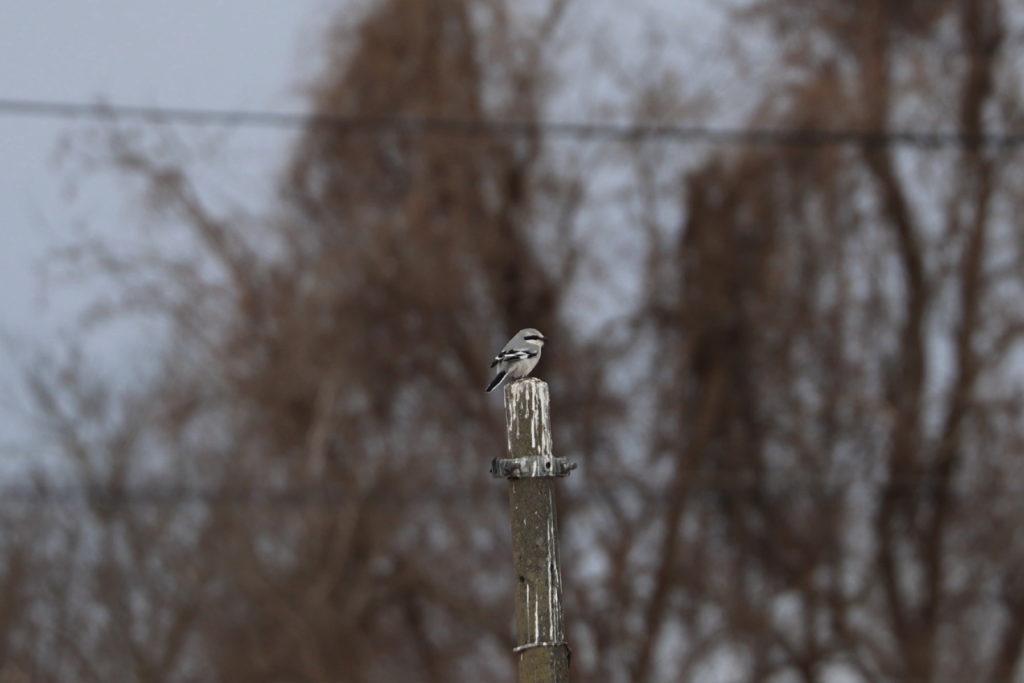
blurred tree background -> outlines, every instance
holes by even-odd
[[[151,373],[125,385],[100,375],[71,348],[26,365],[39,447],[60,460],[80,497],[40,476],[30,495],[0,505],[0,681],[507,681],[513,677],[512,583],[505,487],[486,474],[504,444],[498,399],[482,394],[489,357],[516,328],[535,325],[553,339],[537,372],[551,384],[556,451],[582,466],[560,486],[564,581],[574,681],[1012,681],[1024,676],[1024,499],[1021,495],[1024,233],[1014,220],[1024,206],[1018,148],[998,134],[1023,130],[1018,5],[994,0],[753,0],[731,11],[734,40],[713,56],[719,67],[752,74],[740,87],[688,81],[686,63],[627,72],[598,44],[584,67],[565,57],[588,5],[581,0],[548,0],[526,5],[500,0],[380,0],[337,14],[311,110],[366,122],[402,117],[446,125],[359,125],[313,120],[299,137],[270,212],[257,216],[212,208],[202,178],[186,171],[164,137],[119,128],[91,151],[138,189],[159,228],[140,251],[109,243],[83,243],[64,256],[76,271],[109,276],[121,296],[107,316],[141,311],[159,321]],[[627,95],[617,112],[641,124],[784,131],[717,142],[710,135],[604,134],[538,125],[474,126],[474,121],[544,122],[564,99],[604,83]],[[957,133],[941,140],[886,134],[897,131]]]

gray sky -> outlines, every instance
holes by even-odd
[[[58,101],[194,108],[302,111],[305,104],[298,93],[302,80],[312,76],[321,59],[324,23],[345,3],[311,0],[259,3],[248,0],[181,0],[174,2],[37,0],[6,4],[0,28],[0,99]],[[118,238],[118,231],[132,230],[134,217],[125,214],[133,196],[109,178],[85,176],[58,156],[62,140],[82,140],[95,123],[0,114],[0,236],[0,334],[48,339],[70,324],[74,311],[90,294],[74,288],[41,287],[38,270],[41,259],[52,247],[69,242],[80,228]],[[591,0],[575,9],[569,25],[579,34],[600,38],[601,55],[585,49],[576,53],[582,66],[610,59],[623,63],[631,45],[644,43],[646,12],[627,12],[609,22],[617,7],[615,0]],[[234,184],[234,196],[243,196],[245,179],[267,179],[292,138],[284,131],[229,131],[218,179]],[[550,113],[556,118],[583,119],[597,106],[574,92]],[[689,23],[667,11],[662,0],[642,0],[637,6],[661,7],[662,27],[670,18],[681,23],[672,30],[692,25],[695,12],[689,10]],[[591,83],[587,91],[605,101],[623,84],[610,82],[604,90]],[[184,128],[183,138],[196,138],[196,130]],[[711,18],[705,11],[698,23],[707,26]],[[0,382],[5,370],[0,360]]]
[[[108,0],[88,3],[69,0],[34,0],[4,3],[0,32],[0,99],[62,101],[198,108],[300,111],[305,108],[298,88],[317,68],[324,25],[334,3],[317,0],[260,3],[249,0],[182,0],[172,3]],[[91,296],[75,287],[42,286],[38,267],[49,250],[74,238],[78,229],[108,236],[133,229],[130,197],[110,178],[91,178],[58,161],[61,140],[80,138],[96,126],[88,122],[0,115],[0,334],[26,348],[50,344],[69,333],[75,314]],[[236,196],[244,194],[245,183],[266,182],[291,139],[287,134],[264,130],[229,134],[221,164],[239,163],[226,174]],[[0,394],[7,394],[15,374],[10,358],[0,351]],[[0,445],[12,436],[11,418],[0,417]]]
[[[325,25],[340,7],[361,5],[355,1],[294,0],[260,3],[249,0],[181,0],[174,2],[35,0],[6,3],[0,29],[0,99],[115,104],[177,108],[304,111],[300,87],[321,66]],[[44,283],[39,270],[46,254],[86,233],[118,243],[136,236],[144,213],[134,209],[137,192],[109,174],[82,172],[80,164],[57,153],[68,139],[88,150],[88,133],[97,129],[97,123],[0,114],[0,390],[0,447],[14,428],[4,404],[17,371],[1,343],[14,338],[16,347],[54,346],[79,333],[75,315],[100,295],[96,288]],[[617,65],[602,82],[589,77],[582,91],[567,81],[545,115],[559,120],[592,120],[636,81],[636,75],[656,73],[648,53],[636,47],[651,44],[655,28],[667,41],[652,51],[661,61],[701,65],[673,76],[693,89],[721,54],[721,13],[687,5],[685,9],[662,0],[637,0],[627,12],[616,0],[588,0],[575,6],[566,24],[564,60],[567,71],[604,71],[609,64]],[[184,141],[217,140],[217,160],[198,170],[199,178],[209,178],[233,203],[251,207],[249,198],[268,198],[267,187],[295,132],[261,129],[182,128],[177,130]],[[152,346],[138,343],[146,330],[129,322],[89,333],[90,360],[102,370],[132,373],[125,359]],[[611,117],[630,119],[629,110]]]

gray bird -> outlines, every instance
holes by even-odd
[[[520,331],[507,343],[490,364],[492,368],[497,367],[495,376],[487,387],[485,392],[490,392],[498,386],[507,376],[513,379],[520,379],[527,376],[537,364],[540,358],[542,348],[546,339],[537,329],[527,328]]]

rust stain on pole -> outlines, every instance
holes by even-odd
[[[568,682],[569,649],[565,639],[554,489],[556,478],[549,417],[548,385],[534,377],[510,383],[504,389],[508,452],[510,458],[536,458],[539,467],[531,468],[533,474],[510,478],[510,505],[513,557],[516,580],[516,609],[518,676],[519,683]]]

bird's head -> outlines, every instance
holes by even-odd
[[[523,340],[532,342],[542,347],[547,338],[538,330],[534,328],[527,328],[519,332]]]

